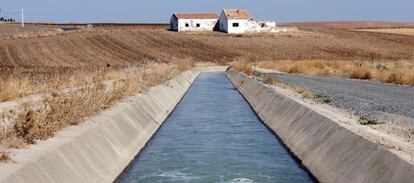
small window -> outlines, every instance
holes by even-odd
[[[186,22],[185,27],[189,27],[189,24],[187,23]]]
[[[239,23],[233,23],[233,27],[239,27]]]
[[[198,23],[197,22],[196,27],[200,27],[200,23]]]

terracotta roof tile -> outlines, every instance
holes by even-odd
[[[226,16],[230,19],[252,19],[248,11],[244,9],[225,9],[224,12]]]
[[[220,17],[215,13],[175,13],[174,15],[179,19],[217,19]]]

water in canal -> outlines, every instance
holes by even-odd
[[[264,126],[244,99],[234,88],[223,72],[200,74],[192,86],[173,112],[139,155],[131,164],[118,178],[115,182],[146,182],[150,183],[161,182],[255,182],[281,182],[312,182],[310,175],[303,169],[298,164],[273,134]]]

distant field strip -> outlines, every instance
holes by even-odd
[[[394,29],[358,29],[358,31],[365,31],[369,32],[384,33],[394,34],[409,35],[414,36],[414,28],[398,28]]]
[[[107,31],[97,30],[69,33],[64,35],[0,40],[0,75],[11,73],[13,68],[36,69],[34,73],[44,68],[44,73],[60,73],[79,68],[92,67],[121,67],[144,63],[150,60],[165,62],[199,61],[225,63],[229,61],[240,60],[252,61],[275,60],[302,60],[307,59],[311,60],[318,59],[341,60],[361,60],[382,59],[387,60],[414,59],[414,37],[409,38],[394,34],[371,34],[361,31],[337,30],[319,30],[312,32],[301,31],[286,35],[227,35],[218,33],[184,34],[161,30],[150,30],[111,30]]]

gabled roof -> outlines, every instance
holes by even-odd
[[[174,13],[174,17],[175,16],[179,19],[217,19],[220,17],[215,13]]]
[[[223,11],[229,20],[230,19],[252,19],[249,13],[246,9],[224,9]]]

